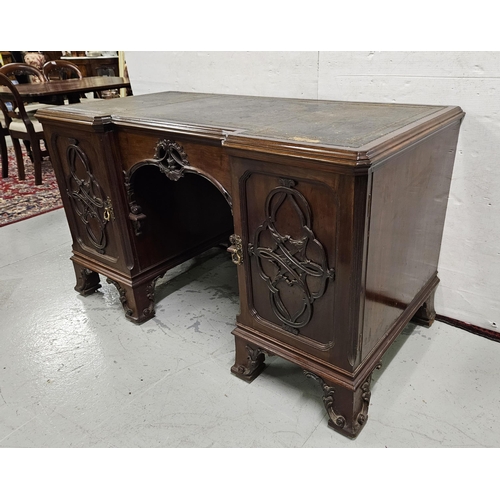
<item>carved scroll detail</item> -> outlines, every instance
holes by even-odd
[[[76,214],[84,225],[91,244],[100,253],[104,254],[107,242],[105,227],[113,218],[109,216],[110,212],[111,202],[107,197],[105,202],[105,196],[98,182],[94,176],[92,170],[88,157],[80,147],[75,139],[71,139],[66,151],[66,157],[70,172],[67,183],[68,187],[66,191]],[[78,162],[82,165],[85,171],[83,178],[80,178],[77,172],[78,168]],[[90,224],[93,219],[98,224]]]
[[[324,391],[323,402],[329,416],[331,422],[337,427],[342,428],[346,426],[346,420],[344,416],[335,413],[333,406],[335,401],[334,396],[335,391],[333,387],[329,386],[324,382],[322,378],[318,376],[311,372],[305,371],[303,372],[308,378],[312,378],[320,383]]]
[[[238,366],[238,373],[244,376],[251,376],[256,369],[263,363],[265,359],[265,355],[268,354],[266,351],[260,348],[253,348],[246,344],[246,349],[248,352],[247,363],[246,367],[242,365]]]
[[[356,422],[354,425],[358,424],[360,426],[364,425],[367,419],[368,410],[371,397],[371,393],[370,389],[372,378],[373,371],[361,386],[361,390],[362,394],[361,396],[363,403],[362,409],[361,409],[356,418]],[[380,369],[382,365],[381,361],[376,365],[375,369]]]
[[[138,236],[142,234],[144,228],[144,224],[146,217],[146,215],[142,213],[142,207],[137,203],[135,199],[135,194],[131,182],[131,177],[128,173],[124,171],[125,186],[130,210],[129,214],[129,218],[132,222],[134,230],[135,235]]]
[[[146,296],[150,302],[148,307],[143,310],[143,315],[146,317],[150,316],[154,314],[155,302],[155,288],[156,282],[166,273],[162,273],[154,278],[151,282],[146,288]]]
[[[125,315],[129,317],[133,315],[133,311],[129,306],[127,300],[126,291],[117,281],[110,279],[112,278],[107,278],[107,283],[112,284],[116,287],[119,293],[119,298],[125,312]]]
[[[267,197],[265,204],[265,220],[257,229],[254,235],[253,243],[249,244],[249,254],[254,257],[261,277],[267,284],[272,311],[282,323],[283,328],[292,333],[299,334],[299,330],[310,322],[313,312],[313,303],[324,295],[328,281],[334,281],[335,271],[328,267],[326,253],[322,245],[316,238],[312,228],[312,216],[309,204],[303,195],[294,187],[296,183],[293,179],[280,179],[281,186],[274,188]],[[285,203],[291,204],[300,224],[301,235],[296,240],[289,235],[284,235],[279,232],[276,226],[278,212]],[[302,298],[301,307],[294,311],[289,311],[283,299],[292,287],[299,290]],[[307,254],[310,247],[314,247],[315,254],[319,256],[319,262],[314,262],[308,258]],[[268,275],[262,264],[266,261],[272,265],[276,273]],[[273,242],[271,247],[262,247],[261,242],[264,238]]]
[[[155,307],[155,288],[156,282],[166,273],[163,272],[150,281],[144,288],[136,288],[136,299],[137,301],[137,296],[146,298],[148,300],[141,300],[139,305],[137,303],[137,311],[134,311],[129,305],[127,297],[127,290],[118,282],[110,278],[107,278],[107,282],[114,285],[117,289],[119,293],[119,298],[125,312],[126,317],[132,318],[135,312],[142,321],[154,315]],[[134,293],[133,289],[130,293]],[[144,293],[142,296],[142,290]],[[142,313],[140,312],[142,307]]]
[[[176,181],[183,177],[185,167],[190,166],[187,155],[182,147],[177,142],[165,139],[163,139],[158,141],[156,148],[154,159],[158,161],[158,166],[161,172],[165,174],[171,181]]]

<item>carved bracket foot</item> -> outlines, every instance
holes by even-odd
[[[436,317],[436,312],[434,307],[434,303],[435,289],[434,289],[426,300],[422,305],[417,311],[410,322],[426,327],[430,327],[433,323]]]
[[[338,432],[350,438],[356,438],[368,420],[368,411],[371,394],[370,389],[372,374],[370,374],[360,386],[354,391],[334,383],[323,380],[322,378],[308,371],[304,371],[306,376],[315,380],[321,384],[323,391],[323,402],[329,418],[328,425]],[[379,363],[376,368],[380,368],[381,364]]]
[[[83,296],[87,296],[93,293],[101,287],[99,274],[93,271],[73,262],[76,278],[76,285],[74,289],[78,292]]]
[[[248,382],[253,381],[265,368],[265,355],[270,354],[258,347],[247,343],[245,340],[235,337],[235,363],[231,368],[231,372],[238,377]]]
[[[138,324],[143,323],[155,316],[155,303],[154,290],[157,280],[162,277],[164,272],[156,277],[149,283],[132,286],[127,285],[108,278],[107,282],[116,286],[119,293],[119,297],[125,312],[125,317],[129,320]]]

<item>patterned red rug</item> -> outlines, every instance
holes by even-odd
[[[9,146],[9,177],[4,179],[0,177],[0,227],[36,216],[62,207],[60,194],[50,160],[44,160],[42,166],[42,177],[43,185],[35,186],[34,172],[32,164],[23,146],[23,154],[25,158],[25,164],[26,180],[20,181],[17,174],[17,165],[13,148]]]

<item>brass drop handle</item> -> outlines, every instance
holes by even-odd
[[[112,206],[110,198],[108,197],[105,202],[104,205],[104,210],[103,217],[106,222],[108,222],[115,219],[114,214],[113,206]]]
[[[231,247],[230,245],[226,250],[231,253],[231,257],[234,264],[241,265],[243,261],[243,250],[241,237],[235,234],[230,236]]]

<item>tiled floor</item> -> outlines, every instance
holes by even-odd
[[[139,327],[125,320],[116,289],[103,279],[101,290],[85,299],[74,291],[74,275],[70,260],[70,236],[62,209],[0,229],[0,447],[323,447],[500,447],[500,384],[500,344],[437,322],[430,329],[409,325],[383,358],[384,368],[374,374],[368,424],[356,440],[346,439],[328,428],[320,387],[297,367],[276,357],[270,359],[268,368],[250,385],[229,374],[233,359],[233,324],[239,308],[235,270],[226,252],[216,249],[172,271],[156,285],[157,317]]]

